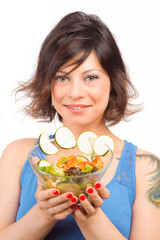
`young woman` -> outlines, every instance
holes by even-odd
[[[120,139],[111,132],[108,127],[117,123],[136,112],[128,100],[137,94],[128,76],[118,47],[111,33],[105,24],[96,16],[86,14],[82,12],[75,12],[65,16],[49,34],[42,45],[37,68],[34,78],[26,83],[21,83],[18,91],[23,91],[31,100],[24,110],[33,117],[52,121],[57,113],[64,126],[69,127],[76,137],[81,133],[88,130],[98,134],[110,136],[115,141],[114,157],[112,163],[100,182],[96,183],[94,187],[87,188],[86,192],[92,201],[90,203],[84,193],[77,197],[71,192],[61,194],[57,189],[50,188],[46,190],[37,179],[27,160],[27,155],[38,139],[23,139],[12,142],[5,149],[0,162],[0,239],[24,239],[36,240],[43,239],[77,239],[118,240],[122,239],[139,240],[158,240],[160,235],[159,225],[160,217],[160,160],[151,153],[141,150],[131,143]],[[82,211],[77,205],[78,197],[84,210]]]

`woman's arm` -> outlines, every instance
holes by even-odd
[[[70,207],[74,204],[72,201],[72,196],[65,194],[59,195],[54,195],[53,189],[44,190],[43,186],[39,183],[36,194],[37,203],[26,215],[16,222],[16,216],[19,204],[20,194],[20,176],[22,168],[27,158],[28,152],[34,144],[36,140],[30,140],[27,139],[23,140],[16,141],[8,145],[4,152],[0,161],[0,227],[0,239],[21,240],[21,239],[40,240],[44,239],[48,234],[54,226],[59,219],[63,219],[70,214],[74,210]],[[76,198],[74,200],[78,201]]]
[[[4,151],[0,160],[0,239],[17,239],[15,240],[22,239],[43,239],[43,236],[47,234],[50,230],[52,226],[47,224],[44,219],[40,217],[42,214],[36,206],[30,210],[30,211],[27,215],[17,222],[16,222],[16,216],[19,204],[20,194],[20,176],[22,168],[27,158],[28,152],[35,143],[35,139],[24,139],[13,142],[8,145]]]
[[[88,217],[85,221],[79,219],[82,219],[80,210],[79,209],[75,210],[74,215],[77,223],[86,240],[93,240],[91,239],[98,240],[126,240],[126,239],[117,229],[107,217],[100,208],[98,208],[95,214],[92,215]]]
[[[160,236],[160,230],[159,226],[160,218],[160,159],[151,154],[145,153],[137,153],[136,168],[136,198],[133,207],[132,214],[132,218],[130,240],[142,240],[140,239],[151,240],[149,239],[159,240]],[[103,197],[99,201],[97,195],[93,193],[89,195],[92,199],[96,208],[92,206],[86,199],[81,201],[82,205],[85,210],[85,213],[80,209],[76,207],[73,214],[80,229],[87,240],[94,239],[98,240],[102,239],[109,240],[115,239],[119,240],[121,239],[125,239],[100,208],[97,208],[102,202]]]
[[[139,240],[143,239],[148,240],[152,239],[156,240],[160,240],[160,182],[160,159],[152,154],[151,153],[143,152],[139,150],[137,153],[136,162],[136,174],[137,178],[136,182],[136,198],[133,207],[133,213],[130,240],[135,240],[133,239]]]
[[[16,222],[10,223],[9,225],[3,226],[0,231],[0,239],[6,240],[10,239],[11,240],[29,240],[27,239],[34,240],[43,240],[51,230],[54,226],[56,223],[56,221],[48,222],[45,219],[42,211],[40,212],[36,204],[25,216],[18,221]]]
[[[101,240],[116,240],[126,240],[126,239],[117,229],[103,212],[100,208],[100,207],[103,203],[103,199],[104,199],[108,198],[110,194],[109,193],[108,189],[106,189],[104,185],[101,184],[101,187],[96,189],[97,188],[91,188],[87,189],[87,193],[91,199],[92,205],[84,195],[79,196],[82,205],[82,209],[78,207],[75,206],[75,210],[73,214],[74,217],[78,225],[86,240],[92,240],[90,239]]]

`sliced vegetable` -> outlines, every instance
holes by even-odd
[[[103,162],[99,156],[96,156],[93,160],[93,167],[97,167],[95,168],[99,169],[103,168]]]
[[[51,162],[50,164],[47,160],[40,160],[38,163],[39,168],[40,167],[44,167],[51,166]]]
[[[92,163],[89,161],[81,161],[83,162],[79,162],[79,164],[78,164],[80,169],[83,170],[85,169],[83,168],[89,167],[87,166],[92,167]],[[84,170],[83,172],[85,172]]]
[[[67,161],[65,165],[64,164],[64,169],[68,169],[72,167],[79,167],[79,162],[77,160],[76,156],[72,155],[71,155],[67,157]]]
[[[88,173],[92,171],[93,167],[91,166],[87,166],[81,171],[84,173]]]
[[[60,168],[63,168],[64,166],[67,162],[67,158],[68,157],[64,156],[62,157],[57,161],[56,166]]]
[[[92,155],[93,153],[93,146],[92,146],[95,139],[97,138],[97,134],[94,134],[96,133],[90,131],[86,131],[86,132],[81,133],[78,138],[77,141],[77,145],[80,151],[84,154],[88,155]]]
[[[106,135],[102,135],[104,136],[100,136],[96,138],[93,144],[93,149],[95,154],[99,156],[103,156],[109,153],[110,149],[111,149],[113,153],[114,149],[114,144],[115,146],[114,142],[111,137],[110,137]]]
[[[84,161],[88,161],[90,160],[86,157],[81,155],[77,156],[76,156],[78,161],[80,162]]]
[[[61,148],[66,149],[74,148],[76,145],[76,140],[74,135],[70,129],[64,126],[61,127],[60,127],[56,130],[55,134],[55,138],[56,142]]]
[[[54,166],[53,165],[50,171],[51,174],[55,176],[63,176],[61,177],[65,176],[64,169]]]
[[[65,182],[61,181],[63,182],[58,182],[56,186],[57,189],[62,193],[67,192],[71,192],[75,195],[76,195],[81,191],[81,187],[78,183],[74,182]]]
[[[59,150],[57,150],[59,149],[55,147],[51,141],[50,142],[49,135],[45,132],[41,134],[39,138],[39,143],[40,147],[45,154],[52,155],[56,154]]]

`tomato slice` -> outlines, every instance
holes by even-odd
[[[81,161],[83,162],[79,162],[79,167],[82,171],[85,167],[89,166],[92,166],[91,162],[87,161]]]
[[[99,169],[103,168],[103,162],[99,156],[96,156],[93,161],[93,166]]]
[[[68,168],[75,167],[75,168],[80,166],[78,166],[78,161],[76,157],[72,155],[71,155],[67,157],[67,161],[64,167],[66,169],[70,169]]]

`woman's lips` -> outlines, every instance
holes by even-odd
[[[71,105],[65,105],[70,112],[75,113],[81,113],[85,111],[87,107],[88,109],[89,105],[78,104],[78,105],[73,104]]]

